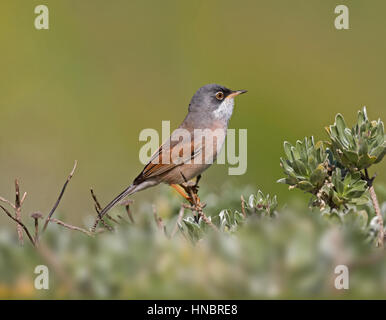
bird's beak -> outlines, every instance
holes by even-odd
[[[247,90],[235,90],[237,91],[233,91],[225,98],[229,99],[227,98],[234,98],[234,97],[247,92]]]

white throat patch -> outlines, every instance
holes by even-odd
[[[228,121],[230,118],[233,112],[234,104],[234,98],[225,98],[224,100],[217,109],[213,111],[214,116],[218,119],[220,119]]]

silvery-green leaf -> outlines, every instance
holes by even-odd
[[[257,202],[256,203],[256,199],[255,195],[251,194],[253,195],[250,195],[248,202],[248,204],[250,208],[254,208],[255,207]]]
[[[310,182],[306,181],[301,181],[298,183],[298,187],[302,190],[310,192],[310,191],[314,190],[314,187]]]
[[[284,151],[288,160],[289,158],[290,160],[292,159],[291,150],[291,144],[289,142],[285,141],[284,144]]]

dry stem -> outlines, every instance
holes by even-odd
[[[21,219],[21,208],[20,191],[19,184],[17,179],[15,179],[15,213],[16,219],[19,223],[17,225],[17,230],[19,242],[20,246],[24,244],[23,235],[23,229],[20,223]]]
[[[197,193],[198,187],[198,182],[200,178],[198,177],[195,185],[193,186],[189,186],[187,182],[185,177],[183,176],[185,180],[186,184],[186,186],[181,185],[185,190],[190,196],[190,197],[189,201],[191,205],[189,206],[183,204],[184,207],[191,210],[193,213],[196,212],[199,219],[200,218],[207,224],[215,231],[218,232],[218,229],[205,214],[204,215],[203,209],[206,205],[201,203]]]
[[[380,229],[378,234],[377,245],[379,247],[383,247],[384,243],[384,235],[383,218],[377,198],[373,185],[373,182],[375,178],[375,176],[371,178],[369,176],[368,171],[369,170],[365,169],[365,178],[368,184],[369,188],[370,197],[377,217],[378,217],[378,221]]]
[[[42,233],[46,230],[48,223],[52,220],[51,218],[58,206],[63,196],[67,186],[69,182],[73,176],[77,166],[77,161],[75,161],[74,166],[65,183],[61,191],[57,200],[47,217],[43,228]]]
[[[370,186],[369,189],[370,196],[374,207],[375,212],[378,218],[378,221],[380,228],[378,236],[378,240],[377,243],[379,247],[383,247],[384,235],[383,219],[379,205],[375,191],[373,186]]]
[[[95,232],[96,229],[99,223],[102,223],[104,227],[110,231],[111,231],[114,229],[108,225],[104,220],[104,219],[100,217],[100,213],[102,210],[102,208],[93,190],[94,189],[90,189],[91,194],[94,201],[95,202],[95,206],[94,206],[97,213],[97,217],[93,226],[91,229],[91,232]],[[115,222],[118,223],[118,222],[107,214],[106,217]]]
[[[9,205],[15,210],[16,208],[14,204],[10,201],[2,197],[0,197],[0,201]]]
[[[164,233],[167,238],[167,236],[166,228],[161,217],[159,217],[157,212],[156,207],[155,205],[152,206],[154,218],[156,223],[159,230]]]
[[[181,224],[184,214],[184,207],[185,206],[181,205],[178,216],[176,223],[172,232],[171,237],[175,237],[174,236],[177,232],[179,229],[179,225]]]
[[[49,220],[71,230],[79,231],[88,235],[88,236],[92,236],[92,233],[82,228],[75,226],[71,225],[60,220],[58,219],[52,218]]]
[[[33,245],[34,246],[35,246],[35,242],[26,226],[20,221],[13,217],[11,213],[4,207],[1,204],[0,206],[1,208],[7,215],[9,217],[19,225],[21,226],[21,227],[26,233],[29,239]]]
[[[134,201],[130,199],[126,199],[128,200],[122,202],[121,204],[124,206],[125,206],[127,214],[132,224],[133,223],[134,225],[135,221],[132,214],[130,207],[130,204],[134,203],[132,202]]]
[[[245,205],[245,200],[242,194],[241,197],[241,210],[244,217],[245,219],[247,215],[246,216]]]

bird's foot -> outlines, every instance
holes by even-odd
[[[195,206],[199,205],[201,203],[200,198],[199,198],[197,193],[197,189],[194,188],[194,186],[189,186],[185,184],[178,185],[174,184],[169,185],[172,187],[182,196],[191,204],[189,205]]]

